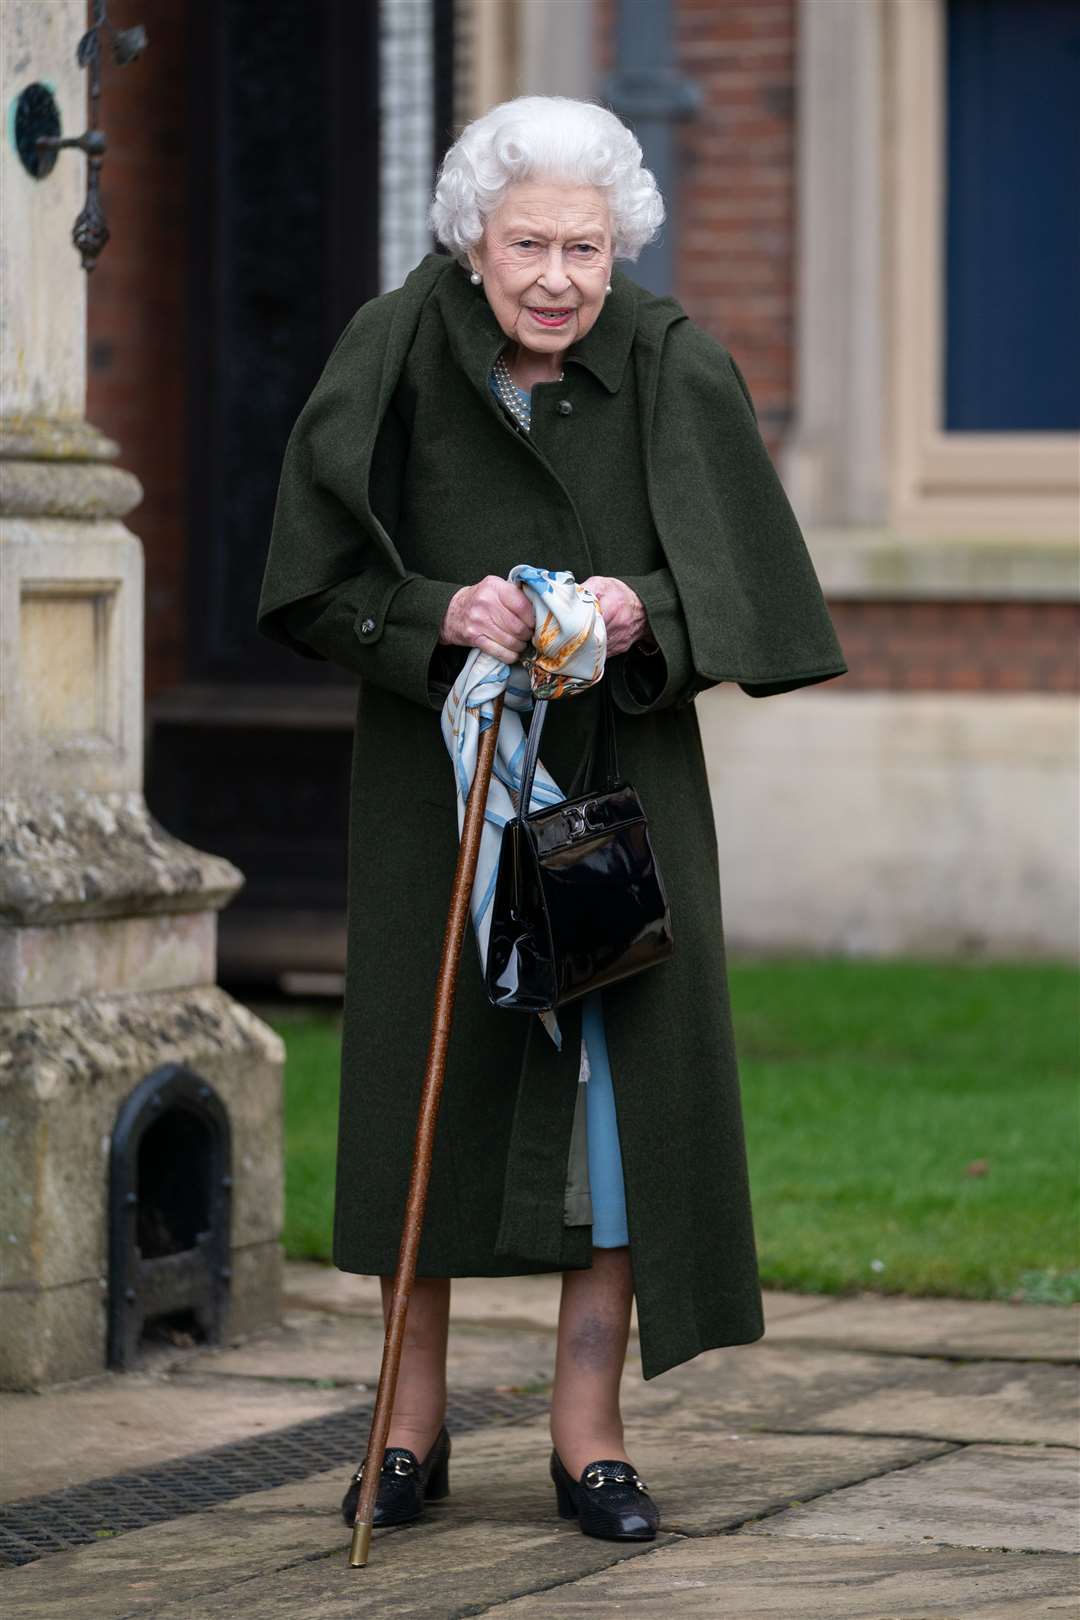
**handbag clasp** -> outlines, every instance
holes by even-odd
[[[582,805],[575,805],[568,807],[564,814],[570,838],[579,838],[589,831],[603,831],[605,824],[602,816],[598,816],[599,805],[597,801],[590,801]]]

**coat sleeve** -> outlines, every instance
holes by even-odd
[[[370,683],[385,687],[427,707],[439,707],[460,665],[460,649],[441,646],[438,637],[448,602],[464,582],[434,579],[406,568],[393,543],[409,431],[392,399],[386,408],[380,402],[383,327],[387,300],[380,298],[360,311],[344,332],[293,429],[285,452],[257,618],[258,631],[302,656],[327,660]]]
[[[645,607],[651,634],[659,649],[647,655],[637,647],[612,660],[609,674],[613,699],[617,707],[628,714],[640,714],[689,702],[701,687],[697,684],[687,629],[674,579],[669,569],[664,567],[642,575],[621,575],[623,582],[636,592]]]
[[[841,662],[839,667],[827,671],[823,674],[815,675],[808,680],[802,677],[771,682],[760,681],[756,682],[743,681],[737,682],[748,696],[758,698],[793,690],[807,684],[815,684],[820,680],[834,678],[838,675],[846,672],[847,665]],[[754,424],[755,433],[759,431],[758,416],[748,385],[742,372],[733,356],[728,354],[728,363],[746,403]],[[698,690],[705,690],[708,686],[701,686]]]
[[[427,707],[440,709],[461,666],[464,649],[440,645],[438,635],[447,604],[459,586],[418,576],[385,583],[381,591],[370,571],[306,598],[283,610],[281,622],[305,653],[325,659],[369,682],[383,686]]]
[[[638,576],[621,576],[643,601],[658,652],[647,655],[637,648],[612,661],[610,676],[615,704],[629,715],[682,706],[721,681],[733,680],[751,697],[773,695],[840,673],[845,667],[796,523],[760,435],[755,407],[743,374],[729,352],[685,322],[661,380],[663,422],[677,411],[679,392],[696,391],[696,408],[678,440],[680,453],[689,458],[664,487],[692,491],[680,522],[667,526],[669,565]],[[804,619],[815,626],[810,657],[824,656],[824,667],[803,669],[804,649],[780,650]],[[704,655],[689,621],[693,610],[699,642],[712,643]],[[770,548],[782,551],[779,569],[770,558]]]
[[[723,681],[734,681],[750,696],[761,697],[834,678],[848,669],[799,526],[761,434],[751,394],[739,367],[726,348],[685,318],[671,323],[662,351],[650,350],[656,392],[646,452],[652,510],[681,611],[677,615],[679,629],[686,635],[690,667],[676,696],[669,685],[654,689],[654,704],[686,700]]]

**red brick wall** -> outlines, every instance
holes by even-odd
[[[189,263],[187,212],[188,135],[186,6],[178,0],[111,0],[110,19],[118,28],[142,22],[149,33],[149,48],[136,63],[115,69],[107,52],[101,113],[109,148],[102,172],[103,195],[111,238],[90,278],[88,292],[88,418],[121,445],[120,463],[141,478],[146,497],[128,521],[143,542],[146,559],[146,695],[181,680],[184,665],[186,534],[186,297]]]
[[[680,248],[675,292],[690,317],[730,347],[748,380],[766,443],[775,455],[791,417],[793,356],[794,102],[796,0],[674,0],[676,66],[701,92],[701,111],[678,128],[679,187],[676,195],[666,199],[677,220]],[[613,66],[613,28],[616,0],[598,0],[595,10],[595,58],[599,78]],[[650,0],[618,0],[632,6]]]
[[[689,315],[731,349],[748,381],[765,440],[775,455],[791,417],[793,378],[795,155],[794,116],[795,74],[795,0],[676,0],[676,41],[678,69],[701,90],[701,113],[680,127],[680,182],[677,200],[680,253],[675,293]]]
[[[598,79],[611,70],[613,55],[613,33],[615,0],[594,0],[593,15],[593,39],[594,67]]]
[[[1066,602],[951,601],[846,601],[830,603],[830,610],[850,672],[820,690],[880,689],[1011,692],[1024,691],[1073,692],[1080,690],[1080,605]]]

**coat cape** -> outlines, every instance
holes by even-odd
[[[618,269],[598,322],[566,355],[565,381],[533,388],[533,433],[522,437],[489,392],[489,369],[505,340],[484,295],[449,257],[429,254],[398,289],[363,306],[341,336],[288,441],[258,613],[260,631],[304,656],[325,658],[360,678],[350,794],[347,962],[333,1259],[346,1271],[392,1273],[396,1257],[436,971],[457,846],[452,773],[439,731],[438,710],[464,654],[437,644],[443,611],[458,587],[521,562],[625,577],[641,594],[661,656],[615,658],[609,664],[622,769],[642,795],[671,902],[676,948],[673,959],[604,993],[645,1377],[712,1347],[756,1340],[763,1326],[723,940],[715,820],[693,699],[724,679],[759,697],[825,680],[847,669],[801,534],[760,435],[748,390],[730,353],[692,323],[675,300],[651,295]],[[468,943],[463,957],[419,1271],[421,1275],[500,1275],[589,1266],[592,1230],[572,1217],[568,1185],[575,1128],[580,1008],[560,1009],[561,1052],[531,1018],[490,1008]],[[595,720],[594,692],[558,705],[545,733],[545,763],[568,793],[579,780]]]

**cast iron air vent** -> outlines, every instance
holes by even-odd
[[[231,1133],[227,1112],[219,1096],[207,1082],[181,1065],[169,1064],[146,1076],[121,1105],[112,1137],[110,1161],[109,1228],[110,1241],[108,1362],[122,1371],[137,1366],[143,1336],[156,1329],[180,1330],[205,1343],[221,1343],[229,1295],[231,1212]]]

